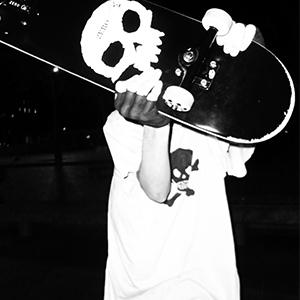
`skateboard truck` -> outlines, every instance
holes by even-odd
[[[193,84],[195,80],[197,75],[201,73],[205,59],[211,48],[217,34],[218,30],[214,27],[210,27],[207,31],[205,39],[201,41],[201,47],[190,48],[184,53],[179,55],[178,61],[179,65],[179,69],[182,70],[183,75],[182,75],[182,80],[180,86],[185,89],[189,90]],[[204,81],[208,79],[205,79],[204,77],[199,79],[199,83],[203,82],[203,87],[206,89],[209,85]],[[214,76],[210,76],[212,80]],[[210,71],[215,69],[213,67]]]
[[[189,91],[194,84],[205,90],[208,90],[212,83],[220,66],[217,61],[213,61],[207,62],[205,61],[217,35],[226,35],[232,26],[232,19],[225,11],[218,9],[210,9],[205,14],[202,20],[202,25],[207,31],[205,37],[198,46],[192,48],[188,48],[184,53],[179,55],[178,60],[179,67],[175,71],[176,76],[183,77],[179,86],[176,90],[177,93],[172,92],[168,93],[168,89],[172,88],[174,87],[169,87],[164,95],[163,98],[166,104],[174,110],[181,111],[189,111],[192,105],[191,101],[192,94]],[[179,88],[185,90],[185,92],[179,92]],[[191,103],[189,108],[187,107],[187,103]],[[184,99],[180,99],[180,97],[184,97]],[[181,110],[183,106],[185,110]]]
[[[189,90],[194,83],[206,90],[209,88],[219,68],[218,62],[214,61],[207,62],[205,61],[217,35],[226,35],[229,31],[232,25],[232,19],[225,11],[218,9],[210,9],[205,14],[202,20],[202,25],[207,31],[204,39],[200,42],[199,46],[187,49],[187,51],[180,55],[178,61],[180,68],[184,74],[180,86]],[[180,73],[177,69],[176,73]]]
[[[204,68],[205,70],[201,72],[201,76],[196,76],[194,80],[194,84],[198,85],[201,88],[205,90],[208,90],[210,87],[217,73],[220,66],[217,61],[213,60],[208,63],[204,62]]]

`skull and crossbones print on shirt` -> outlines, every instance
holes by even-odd
[[[194,195],[195,191],[188,186],[191,173],[198,170],[199,160],[200,159],[196,159],[193,163],[193,151],[191,150],[178,148],[178,149],[171,153],[172,185],[176,185],[176,193],[171,195],[165,202],[168,206],[172,206],[177,198],[184,194],[188,196]]]

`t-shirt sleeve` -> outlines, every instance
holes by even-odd
[[[247,172],[245,164],[251,157],[254,152],[255,148],[256,147],[246,147],[233,145],[229,145],[226,158],[226,164],[227,174],[233,176],[240,178],[246,176]]]
[[[115,110],[108,118],[103,128],[106,139],[108,145],[113,159],[115,170],[121,174],[125,178],[131,173],[137,172],[139,168],[141,159],[142,138],[143,134],[143,126],[127,121]]]

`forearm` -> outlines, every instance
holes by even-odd
[[[142,158],[138,174],[139,181],[142,188],[149,198],[157,202],[164,202],[166,199],[170,191],[171,180],[171,176],[169,154],[169,143],[170,125],[159,128],[155,128],[148,126],[144,126]]]

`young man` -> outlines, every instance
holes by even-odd
[[[239,282],[236,266],[233,238],[224,182],[225,174],[243,177],[246,173],[245,163],[251,156],[254,149],[235,146],[187,128],[175,123],[171,124],[168,119],[159,115],[155,107],[155,102],[161,92],[162,84],[159,80],[161,74],[159,70],[151,69],[127,81],[117,83],[115,104],[116,110],[109,117],[103,129],[113,158],[115,167],[110,191],[108,222],[108,239],[109,243],[105,289],[105,300],[236,300],[240,299]],[[256,29],[253,25],[246,26],[235,22],[229,33],[224,37],[217,37],[218,44],[224,46],[224,51],[233,56],[238,55],[239,51],[245,51],[255,35]]]

